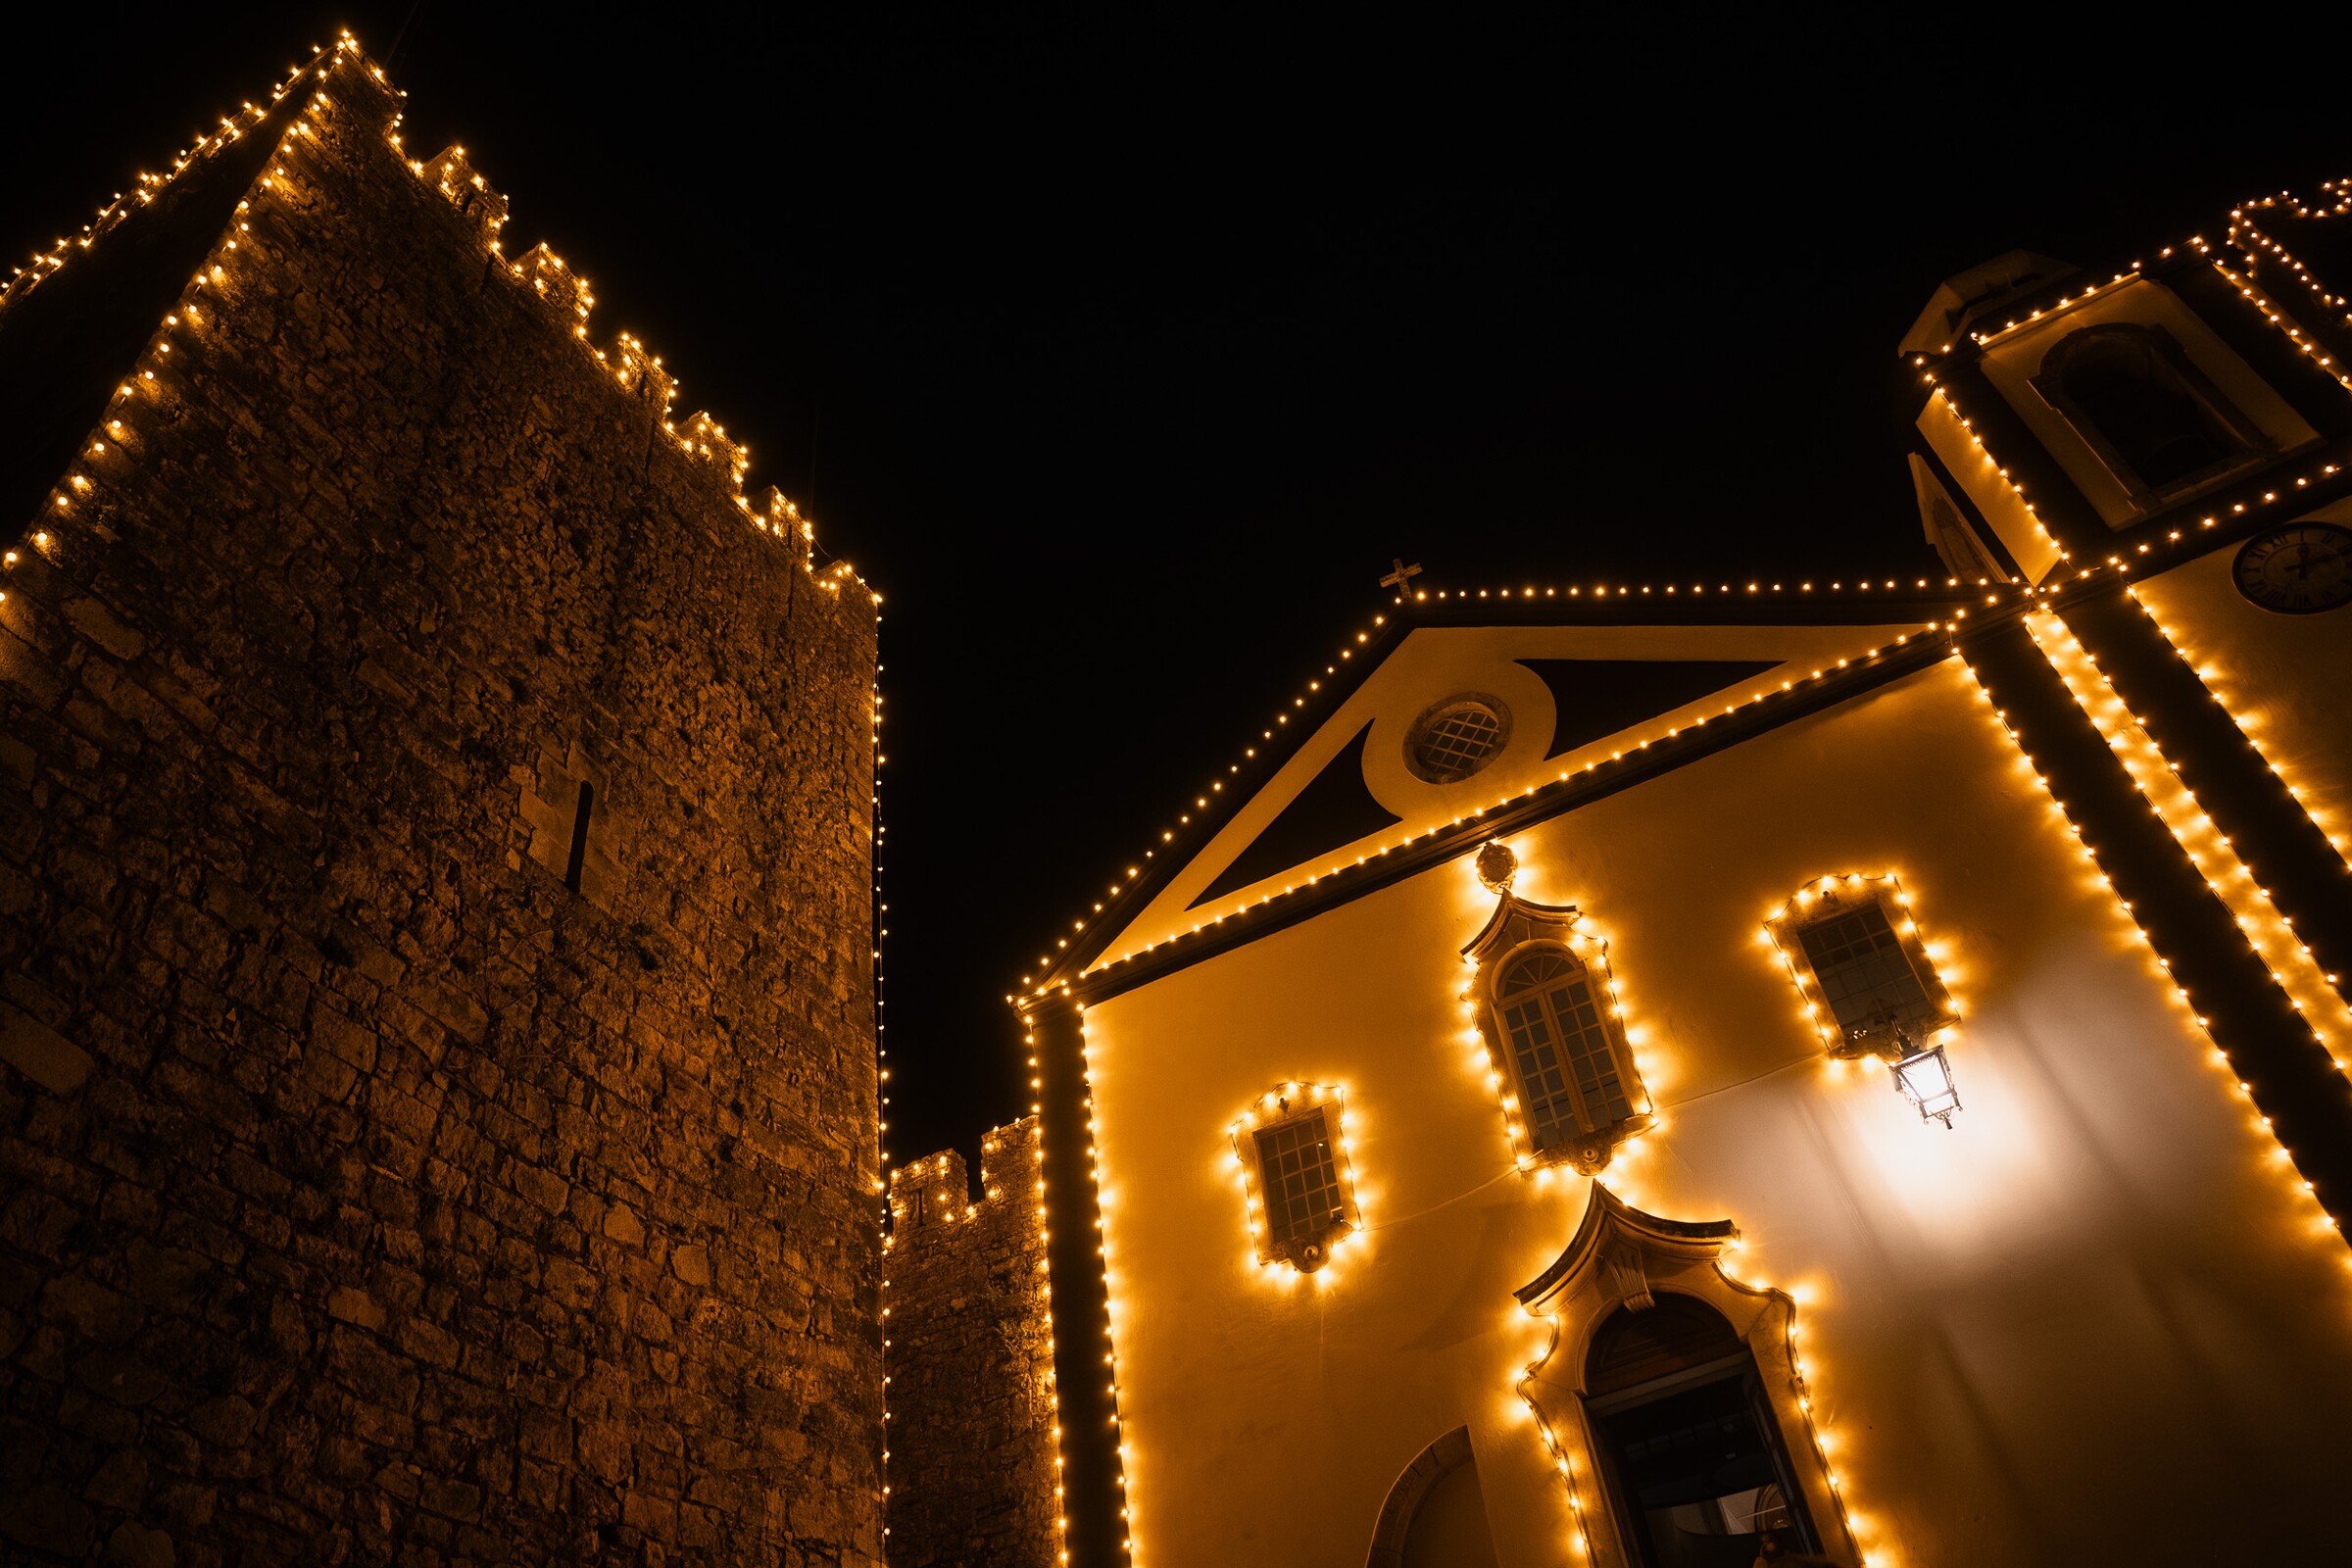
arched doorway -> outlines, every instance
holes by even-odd
[[[1424,1448],[1392,1485],[1375,1529],[1367,1568],[1499,1568],[1466,1428],[1456,1428]]]
[[[1720,1311],[1692,1297],[1660,1291],[1647,1307],[1620,1306],[1596,1329],[1586,1356],[1584,1396],[1599,1465],[1629,1552],[1646,1568],[1750,1568],[1768,1537],[1786,1550],[1814,1552],[1820,1545],[1752,1354]]]

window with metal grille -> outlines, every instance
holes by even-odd
[[[1538,1150],[1547,1150],[1634,1115],[1626,1081],[1632,1074],[1622,1066],[1589,970],[1572,956],[1556,950],[1540,950],[1515,960],[1501,976],[1496,993],[1531,1140]]]
[[[1798,937],[1817,983],[1841,1031],[1850,1034],[1858,1028],[1894,1023],[1917,1035],[1940,1022],[1943,1010],[1930,996],[1880,903],[1874,902],[1806,925]]]
[[[1480,771],[1499,753],[1508,737],[1508,719],[1500,708],[1481,700],[1455,699],[1440,706],[1419,719],[1406,745],[1407,760],[1415,775],[1431,783],[1451,783]]]
[[[1297,1241],[1310,1241],[1345,1220],[1347,1211],[1324,1111],[1319,1108],[1254,1132],[1270,1243],[1277,1248]]]

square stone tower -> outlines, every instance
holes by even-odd
[[[400,149],[396,92],[346,37],[0,293],[0,1556],[12,1561],[878,1564],[882,1544],[879,1218],[871,877],[876,596],[844,566],[812,567],[809,530],[781,497],[744,495],[745,455],[710,417],[672,418],[669,375],[634,339],[592,346],[587,286],[544,247],[513,261],[497,240],[507,207],[457,148],[426,164]]]

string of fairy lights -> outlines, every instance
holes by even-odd
[[[2326,208],[2312,208],[2286,192],[2250,201],[2233,210],[2227,239],[2247,257],[2250,271],[2259,268],[2263,260],[2257,249],[2284,268],[2321,309],[2338,314],[2340,325],[2352,325],[2352,300],[2328,288],[2310,270],[2281,244],[2264,232],[2254,215],[2284,206],[2291,217],[2308,221],[2338,219],[2352,213],[2352,181],[2327,181],[2322,188],[2335,193],[2336,201]]]
[[[2099,574],[2101,566],[2079,566],[2069,584],[2029,585],[2017,582],[1997,583],[1987,578],[1977,578],[1973,587],[1987,589],[1983,601],[1984,608],[2017,607]],[[1418,590],[1413,596],[1416,601],[1491,599],[1497,601],[1571,598],[1583,598],[1587,590],[1580,584],[1563,589],[1556,586],[1465,590]],[[1105,966],[1125,961],[1260,905],[1268,903],[1348,868],[1335,863],[1278,891],[1265,891],[1243,907],[1205,918],[1190,931],[1098,962]],[[1570,775],[1562,774],[1462,812],[1446,823],[1373,849],[1349,863],[1358,864],[1422,838],[1489,813]],[[2256,502],[2235,502],[2225,514],[2208,514],[2198,521],[2199,530],[2208,530],[2260,513],[2290,497],[2270,490]],[[1040,955],[1037,970],[1017,978],[1017,991],[1005,999],[1013,1003],[1023,996],[1040,997],[1052,991],[1055,954]],[[1593,600],[1676,594],[1682,585],[1593,585],[1590,593]],[[1800,582],[1792,589],[1784,583],[1765,584],[1760,580],[1741,586],[1719,584],[1717,595],[1779,593],[1810,594],[1819,590],[1813,582]],[[1174,827],[1161,829],[1158,846],[1144,849],[1141,859],[1155,859],[1159,849],[1175,844],[1181,830],[1193,823],[1192,812],[1181,812]],[[2314,471],[2293,479],[2294,490],[2308,490],[2316,478],[2324,482],[2342,473],[2342,465],[2333,462],[2320,464]],[[1837,661],[1832,666],[1814,669],[1804,680],[1784,680],[1779,692],[1791,693],[1846,667],[1852,661]],[[1144,867],[1132,863],[1108,883],[1107,898],[1113,901],[1133,888]],[[1212,778],[1193,800],[1195,810],[1204,809],[1225,789],[1225,780]],[[1071,921],[1070,934],[1056,938],[1056,952],[1066,952],[1093,922],[1083,915]],[[1954,632],[1971,612],[1960,608],[1946,620],[1925,622],[1921,628]],[[1302,708],[1320,690],[1321,680],[1312,678],[1291,700],[1294,709]],[[1970,592],[1970,585],[1954,575],[1945,577],[1940,591],[1946,595]],[[1727,705],[1721,716],[1728,716],[1744,707],[1778,694],[1759,690],[1743,704]],[[1246,747],[1242,760],[1228,765],[1228,774],[1237,774],[1257,756],[1256,746]],[[1644,750],[1655,741],[1679,734],[1680,725],[1634,743],[1632,750]],[[1828,592],[1871,592],[1869,581],[1857,581],[1849,591],[1841,580],[1828,584]],[[2133,568],[2126,557],[2110,556],[2105,567],[2127,574]],[[2159,548],[2154,542],[2142,542],[2135,547],[2139,556],[2154,556]],[[2167,537],[2166,544],[2178,545],[2192,537],[2176,528]],[[1110,904],[1099,899],[1092,908],[1096,916],[1112,911]],[[1289,710],[1275,713],[1274,726],[1286,726],[1293,715]],[[1933,594],[1929,578],[1914,579],[1914,590],[1926,589]],[[1871,660],[1885,651],[1883,647],[1871,647],[1860,657]],[[1900,581],[1886,578],[1882,585],[1889,591],[1900,591]],[[1341,661],[1352,659],[1353,647],[1342,647],[1338,656]],[[1694,597],[1706,594],[1705,584],[1692,584],[1689,590]],[[1372,633],[1358,630],[1353,641],[1359,645],[1368,641]],[[1271,727],[1261,730],[1261,739],[1272,740],[1278,729]],[[1893,645],[1906,644],[1915,633],[1898,635]],[[2001,469],[2002,479],[2016,489],[2016,480]],[[1337,665],[1325,665],[1325,677],[1338,673]],[[2064,560],[2073,560],[2052,542],[2052,549]],[[1387,616],[1375,616],[1374,627],[1385,625]],[[2031,514],[2032,508],[2019,490],[2019,498]],[[1982,441],[1971,428],[1971,437],[1982,449]],[[1701,725],[1717,715],[1707,715],[1695,721]],[[1964,428],[1970,422],[1960,415]],[[1585,772],[1600,764],[1589,764]]]
[[[1055,1543],[1058,1563],[1069,1563],[1066,1472],[1060,1412],[1058,1360],[1050,1373],[1049,1406],[1053,1412],[1051,1438],[1054,1446]],[[1037,1242],[1042,1259],[1047,1257],[1052,1238],[1048,1184],[1045,1173],[1046,1128],[1042,1099],[1031,1103],[1031,1113],[1038,1117],[1036,1203]],[[1042,1071],[1038,1057],[1039,1047],[1034,1023],[1024,1011],[1022,1017],[1032,1090],[1042,1096]],[[1050,1343],[1058,1345],[1053,1310],[1051,1271],[1041,1286],[1041,1310]],[[1102,1268],[1106,1297],[1108,1292],[1108,1267],[1102,1240],[1098,1239],[1098,1254],[1103,1258]],[[1116,1396],[1115,1364],[1105,1381],[1114,1401]],[[1087,1132],[1091,1160],[1094,1139],[1091,1105]],[[1082,1058],[1086,1055],[1082,1006],[1079,1021]]]
[[[1641,1107],[1621,1122],[1586,1130],[1592,1144],[1579,1167],[1604,1168],[1622,1144],[1661,1127],[1654,1092],[1662,1065],[1643,1048],[1649,1038],[1629,1013],[1610,960],[1608,943],[1588,914],[1574,906],[1554,907],[1522,898],[1510,887],[1518,864],[1506,846],[1492,840],[1489,849],[1502,851],[1504,873],[1489,883],[1486,868],[1477,868],[1481,881],[1496,892],[1497,906],[1483,934],[1460,956],[1472,974],[1458,998],[1471,1071],[1481,1075],[1501,1108],[1510,1158],[1515,1168],[1543,1183],[1578,1157],[1572,1150],[1551,1153],[1540,1149],[1530,1128],[1517,1072],[1510,1064],[1507,1029],[1498,1017],[1493,982],[1505,960],[1533,946],[1568,956],[1594,989],[1602,1032],[1612,1054],[1622,1057],[1634,1081],[1631,1087]]]
[[[2352,1250],[2346,1250],[2336,1220],[2319,1203],[2312,1184],[2295,1173],[2292,1152],[2253,1100],[2252,1093],[2211,1032],[2211,1023],[2171,972],[2170,965],[2155,949],[2129,903],[2123,899],[2083,837],[2082,829],[2054,789],[2005,712],[1998,709],[1974,668],[1964,662],[1974,693],[2015,750],[2019,764],[2034,778],[2049,810],[2076,841],[2078,858],[2087,866],[2091,879],[2111,903],[2121,922],[2161,982],[2160,993],[2213,1046],[2209,1059],[2221,1072],[2243,1107],[2255,1137],[2279,1155],[2290,1182],[2289,1193],[2312,1212],[2312,1233],[2334,1242],[2344,1264],[2352,1268]]]
[[[1233,1163],[1241,1178],[1247,1230],[1257,1264],[1269,1275],[1282,1276],[1288,1268],[1305,1273],[1280,1257],[1263,1190],[1263,1173],[1250,1144],[1254,1134],[1267,1128],[1319,1111],[1324,1113],[1326,1130],[1337,1156],[1334,1162],[1348,1228],[1328,1242],[1328,1256],[1336,1262],[1343,1249],[1356,1243],[1368,1231],[1354,1180],[1345,1086],[1287,1080],[1268,1091],[1231,1120],[1226,1128]]]
[[[2267,726],[2256,722],[2254,715],[2232,701],[2225,672],[2213,665],[2192,661],[2182,637],[2163,621],[2156,606],[2149,605],[2145,584],[2133,584],[2125,590],[2156,626],[2160,634],[2184,661],[2191,662],[2195,675],[2263,762],[2346,862],[2352,865],[2352,841],[2348,841],[2341,822],[2318,807],[2303,785],[2292,778],[2264,738]]]
[[[2352,1010],[2333,988],[2333,978],[2322,972],[2288,918],[2273,905],[2269,893],[2180,776],[2178,766],[2131,711],[2099,666],[2095,656],[2054,613],[2038,612],[2024,617],[2027,627],[2080,708],[2119,759],[2137,789],[2230,913],[2243,936],[2340,1071],[2352,1054]]]
[[[1777,953],[1802,1004],[1808,1024],[1833,1054],[1841,1053],[1848,1044],[1798,939],[1798,930],[1824,915],[1878,904],[1930,1002],[1955,1025],[1963,1016],[1945,982],[1950,956],[1924,937],[1912,912],[1911,896],[1894,873],[1826,875],[1808,882],[1780,906],[1765,913],[1761,938]]]

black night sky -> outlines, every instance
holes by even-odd
[[[2072,40],[2039,17],[1940,9],[1901,35],[1867,11],[1815,21],[1775,9],[1731,22],[1680,7],[1537,31],[1425,10],[1393,24],[1172,10],[556,8],[388,2],[330,12],[289,5],[53,10],[54,48],[15,32],[0,94],[0,249],[25,259],[347,24],[410,95],[406,141],[420,156],[457,139],[513,203],[509,254],[545,238],[595,285],[595,338],[634,330],[681,376],[679,415],[707,407],[752,447],[754,484],[780,483],[885,596],[887,1007],[897,1159],[977,1137],[1028,1107],[1005,995],[1019,969],[1377,604],[1393,554],[1446,585],[1929,570],[1903,464],[1894,343],[1942,276],[2017,245],[2104,269],[2221,220],[2232,199],[2352,172],[2331,46],[2198,30],[2121,54],[2113,19]]]

